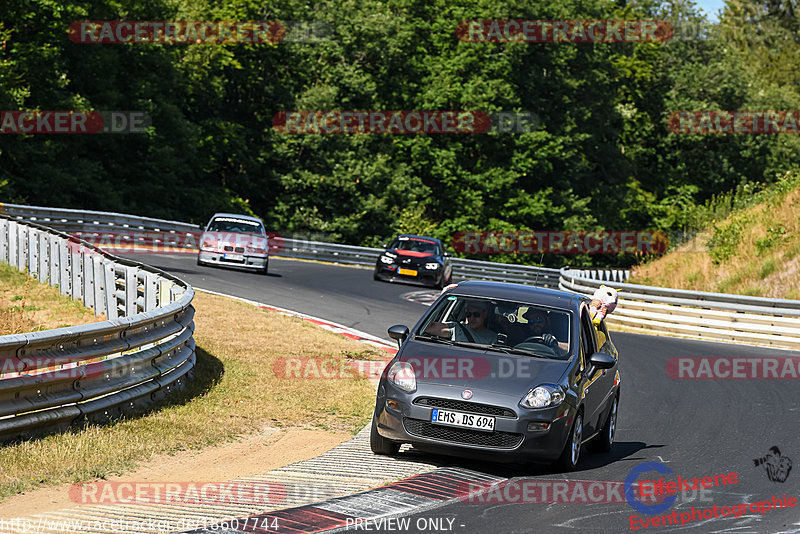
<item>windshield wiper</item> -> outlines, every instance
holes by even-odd
[[[510,354],[514,354],[531,356],[539,358],[549,359],[549,358],[533,351],[528,350],[524,349],[520,349],[505,345],[498,344],[494,343],[489,347],[485,347],[488,349],[506,353]]]
[[[420,340],[451,345],[455,345],[456,342],[446,338],[424,334],[415,334],[414,337],[415,340]]]
[[[445,338],[423,334],[415,334],[414,339],[416,339],[455,346],[471,348],[486,349],[490,347],[485,344],[470,342],[456,341]]]

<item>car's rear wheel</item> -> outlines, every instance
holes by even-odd
[[[570,472],[575,470],[580,457],[581,444],[583,429],[582,422],[583,424],[582,413],[579,411],[576,415],[572,426],[567,441],[560,457],[556,463],[556,467],[563,472]]]
[[[391,455],[399,453],[400,444],[394,442],[381,436],[378,432],[375,420],[373,419],[371,427],[370,438],[370,446],[373,453],[381,455]]]
[[[618,404],[618,396],[615,396],[607,420],[597,437],[593,440],[592,447],[595,451],[604,452],[610,451],[614,438],[616,427]]]

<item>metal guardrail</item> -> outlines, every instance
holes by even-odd
[[[29,333],[0,336],[0,440],[24,438],[83,422],[105,422],[144,407],[183,387],[195,363],[193,290],[188,284],[169,274],[134,261],[118,258],[75,238],[34,223],[25,223],[0,216],[0,260],[28,273],[43,283],[58,287],[61,293],[94,309],[96,314],[106,314],[108,320],[90,324]]]
[[[554,288],[558,286],[559,270],[549,268],[452,258],[453,277],[523,283],[535,283],[540,286]],[[372,267],[374,266],[383,249],[310,241],[286,239],[279,253],[279,256]]]
[[[454,276],[462,278],[528,283],[591,295],[601,283],[606,283],[620,290],[620,304],[608,320],[610,324],[616,324],[638,332],[793,348],[800,348],[800,331],[796,317],[800,316],[800,303],[796,301],[669,289],[629,284],[630,270],[560,270],[453,258]],[[0,212],[21,219],[35,219],[71,232],[116,231],[125,228],[166,233],[197,232],[199,228],[192,224],[119,214],[0,204]],[[286,239],[277,255],[281,256],[372,267],[383,249],[311,241]]]
[[[648,334],[661,334],[705,340],[724,341],[781,348],[800,349],[800,301],[671,289],[593,279],[583,271],[563,269],[560,275],[559,289],[590,295],[602,284],[607,284],[619,291],[619,301],[615,311],[607,319],[609,326],[618,325],[633,331]]]

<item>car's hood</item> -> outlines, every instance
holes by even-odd
[[[389,251],[397,254],[401,256],[406,256],[420,258],[433,256],[434,254],[415,251],[406,250],[398,249],[390,249]]]
[[[473,389],[480,389],[518,396],[526,394],[531,388],[544,383],[557,383],[567,368],[567,362],[560,360],[551,360],[529,356],[514,355],[490,351],[409,340],[404,346],[398,360],[410,363],[414,369],[418,384],[431,383]]]
[[[268,238],[262,234],[239,232],[227,232],[207,231],[202,233],[200,243],[205,250],[214,250],[223,251],[227,247],[234,249],[245,249],[249,247],[256,249],[262,250],[266,248],[268,244]]]

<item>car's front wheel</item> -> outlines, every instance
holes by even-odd
[[[399,453],[400,444],[396,443],[381,436],[378,432],[375,420],[373,419],[371,427],[370,438],[370,446],[373,453],[381,455],[391,455]]]
[[[599,434],[594,440],[593,447],[594,450],[602,452],[606,452],[610,451],[614,438],[616,427],[618,403],[618,396],[615,396],[610,412],[605,424]]]
[[[572,426],[567,441],[560,457],[556,463],[557,468],[564,472],[570,472],[574,471],[579,460],[580,455],[583,426],[582,412],[577,412]]]

